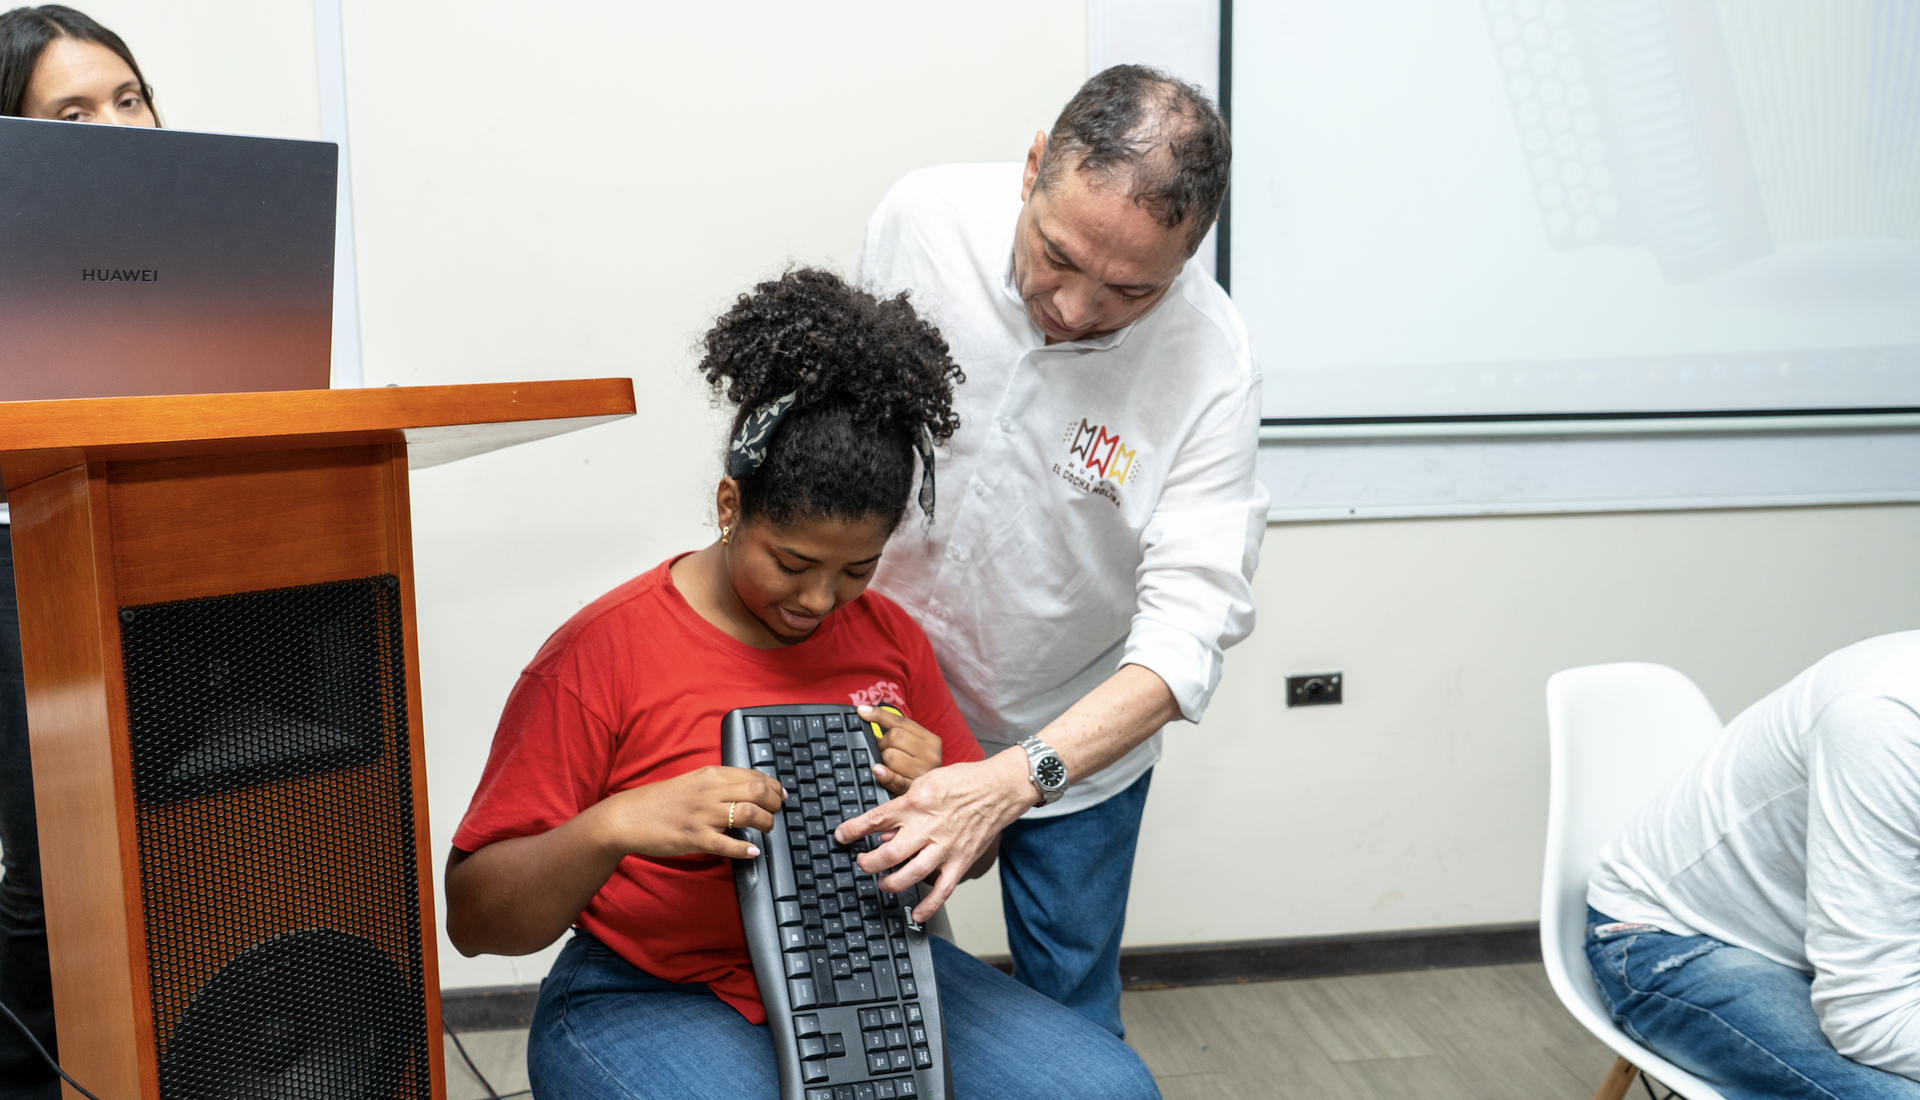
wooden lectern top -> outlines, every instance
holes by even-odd
[[[418,469],[631,416],[636,410],[630,378],[538,382],[0,402],[0,464],[9,490],[85,462],[387,443],[407,443],[408,467]]]

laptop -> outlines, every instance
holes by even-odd
[[[60,122],[0,117],[0,400],[325,389],[330,381],[337,147],[331,143]]]

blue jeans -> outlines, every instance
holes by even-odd
[[[1730,1100],[1920,1100],[1920,1082],[1855,1062],[1838,1053],[1823,1033],[1811,1002],[1811,978],[1754,952],[1702,936],[1678,936],[1642,926],[1597,935],[1595,928],[1619,923],[1589,907],[1586,954],[1614,1020],[1638,1042],[1709,1083]]]
[[[1119,1006],[1121,983],[1118,960],[1138,834],[1152,774],[1151,769],[1121,793],[1084,811],[1053,818],[1016,821],[1001,833],[999,867],[1005,920],[1017,980],[1071,1009],[1119,1037],[1125,1037]]]
[[[530,1083],[537,1100],[716,1097],[775,1100],[780,1093],[769,1027],[750,1024],[702,984],[672,984],[631,965],[590,934],[576,931],[542,984],[528,1043]],[[964,1099],[1093,1096],[1123,1100],[1157,1098],[1160,1092],[1143,1063],[1125,1044],[948,943],[935,937],[932,946],[956,1097]]]

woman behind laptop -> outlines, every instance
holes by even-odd
[[[55,1051],[54,1025],[12,560],[7,512],[0,505],[0,864],[0,999],[50,1053]],[[0,15],[0,115],[150,127],[160,125],[152,107],[152,94],[130,50],[120,37],[82,13],[60,5],[16,8]],[[11,1021],[0,1017],[0,1100],[55,1100],[60,1094],[58,1077]]]
[[[704,376],[735,405],[733,446],[716,495],[720,540],[671,559],[588,605],[547,641],[510,694],[476,797],[455,836],[447,873],[448,935],[463,953],[530,954],[576,928],[542,987],[527,1051],[532,1088],[544,1100],[620,1095],[774,1097],[779,1093],[773,1046],[740,919],[729,860],[759,853],[726,833],[728,822],[768,831],[785,797],[776,781],[753,770],[719,767],[721,718],[734,707],[776,703],[893,702],[906,716],[878,718],[890,730],[877,779],[897,794],[934,765],[982,757],[951,699],[924,634],[891,600],[864,590],[890,534],[908,513],[933,512],[932,446],[958,427],[950,404],[958,373],[940,336],[901,298],[878,300],[826,273],[799,269],[742,297],[705,337]],[[943,941],[932,942],[957,1094],[978,1097],[1156,1096],[1155,1086],[1138,1058],[1112,1035]]]
[[[152,92],[130,50],[119,36],[77,10],[59,5],[17,8],[0,15],[0,115],[129,126],[159,127]]]

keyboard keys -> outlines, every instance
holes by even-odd
[[[796,1044],[802,1044],[803,1100],[916,1100],[921,1094],[913,1074],[934,1068],[925,1014],[918,1003],[895,1003],[919,995],[915,968],[906,953],[907,914],[919,893],[895,895],[878,890],[876,876],[860,870],[854,856],[880,847],[875,837],[842,844],[832,836],[839,825],[864,813],[890,796],[874,784],[871,769],[878,756],[865,725],[849,712],[828,714],[743,716],[749,730],[746,752],[753,765],[778,780],[789,799],[764,841],[782,950]],[[839,1086],[826,1084],[830,1076],[864,1076],[863,1070],[880,1079]],[[831,1058],[846,1056],[850,1047],[854,1063],[830,1074]],[[856,1019],[826,1014],[838,1004],[857,1011]],[[845,1033],[823,1033],[823,1019],[841,1022]]]
[[[839,1004],[855,1004],[874,1001],[877,995],[871,974],[857,973],[850,977],[834,981],[835,998]]]
[[[899,996],[898,988],[892,962],[884,958],[877,958],[872,961],[872,974],[877,994],[880,998],[890,1000]]]

